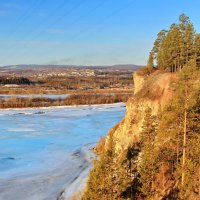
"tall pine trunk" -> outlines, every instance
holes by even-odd
[[[182,181],[181,179],[182,186],[184,185],[185,175],[185,171],[186,155],[186,150],[187,134],[187,106],[188,102],[186,101],[188,101],[187,97],[188,99],[187,88],[188,90],[187,85],[187,81],[185,81],[185,104],[184,108],[185,106],[184,111],[184,120],[183,135],[183,150],[182,165]]]
[[[185,175],[185,169],[186,155],[186,139],[187,125],[187,111],[185,108],[184,117],[184,128],[183,143],[183,154],[182,169],[182,185],[184,185]]]

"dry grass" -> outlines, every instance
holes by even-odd
[[[0,100],[0,108],[20,108],[35,107],[39,107],[58,106],[77,105],[84,105],[103,104],[107,104],[121,102],[125,102],[129,99],[131,95],[129,94],[119,94],[111,95],[91,94],[80,94],[78,95],[72,95],[64,99],[55,100],[47,98],[36,98],[32,99],[22,98],[15,98],[15,97],[8,100]]]
[[[57,89],[45,87],[37,86],[20,86],[16,88],[14,87],[7,88],[0,85],[0,94],[16,95],[20,95],[37,94],[78,94],[76,93],[81,94],[104,94],[115,93],[113,94],[125,93],[129,94],[133,93],[133,89],[131,87],[130,89],[126,88],[119,88],[101,89],[82,90],[81,89],[73,90],[61,89]]]
[[[156,100],[160,99],[163,95],[164,92],[168,92],[166,90],[169,83],[170,82],[172,81],[174,76],[176,76],[176,74],[174,74],[162,71],[155,71],[155,72],[151,74],[145,82],[141,90],[136,94],[134,98],[139,99],[145,99]]]
[[[150,70],[146,67],[142,67],[144,68],[139,68],[141,69],[137,70],[137,74],[141,76],[147,76],[155,72],[156,70],[156,68],[154,68],[151,70]]]
[[[105,147],[105,139],[106,141],[105,137],[101,137],[96,146],[94,150],[94,152],[98,155],[99,155],[104,151]]]

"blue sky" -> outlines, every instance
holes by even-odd
[[[14,64],[67,64],[90,65],[132,64],[138,64],[142,65],[146,63],[147,58],[157,34],[162,29],[167,29],[171,23],[178,21],[178,17],[182,12],[189,16],[197,31],[200,32],[200,1],[196,0],[121,0],[25,0],[0,0],[0,22],[1,26],[0,33],[0,66]]]

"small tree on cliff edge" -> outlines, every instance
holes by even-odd
[[[150,73],[151,73],[154,67],[153,60],[154,62],[153,54],[154,53],[150,52],[147,64],[147,68],[149,72]]]

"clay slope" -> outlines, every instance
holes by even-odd
[[[174,93],[170,89],[171,82],[175,79],[176,75],[171,73],[157,71],[149,76],[140,75],[137,71],[134,75],[134,83],[135,87],[134,89],[135,93],[133,97],[127,102],[127,111],[124,119],[111,129],[106,139],[106,143],[107,145],[111,134],[115,145],[115,152],[119,153],[127,148],[134,140],[138,138],[142,130],[143,123],[144,119],[145,111],[149,106],[151,108],[154,115],[157,115],[158,113],[165,105],[170,99]]]

